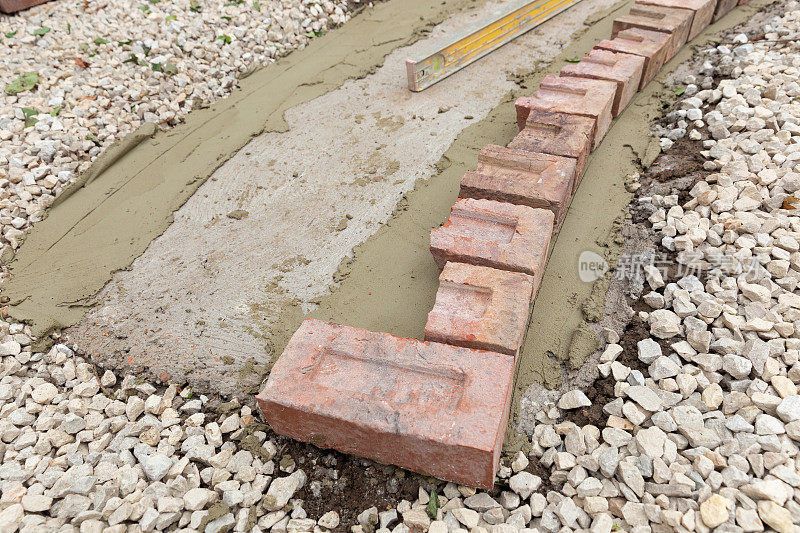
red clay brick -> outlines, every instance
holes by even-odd
[[[609,81],[549,75],[542,80],[539,90],[530,97],[520,97],[516,103],[518,125],[520,120],[525,121],[530,111],[549,112],[559,112],[588,117],[594,119],[593,140],[592,148],[596,148],[610,127],[612,118],[611,111],[616,91],[616,84]]]
[[[430,249],[439,267],[443,268],[447,261],[466,263],[529,274],[540,281],[546,262],[555,218],[551,211],[489,200],[468,198],[458,200],[452,208],[448,221],[441,227],[432,230]]]
[[[609,40],[603,40],[593,48],[618,52],[627,53],[644,57],[645,61],[642,78],[639,89],[641,90],[646,84],[653,80],[662,67],[666,62],[667,45],[670,39],[669,35],[661,32],[645,30],[638,28],[631,28],[619,32],[616,36]]]
[[[331,448],[475,487],[489,488],[493,485],[506,425],[514,375],[514,359],[506,355],[408,339],[315,320],[306,320],[294,334],[274,367],[264,388],[256,398],[267,421],[276,432],[324,448]]]
[[[612,109],[612,116],[616,117],[630,102],[638,91],[644,65],[644,58],[640,56],[629,54],[616,53],[605,50],[594,49],[578,63],[565,65],[560,72],[561,76],[569,76],[598,79],[616,82],[616,89]]]
[[[693,40],[698,34],[710,24],[713,16],[716,4],[716,0],[636,0],[636,4],[644,4],[656,6],[688,10],[692,12],[692,19],[688,36],[689,41]]]
[[[516,356],[522,343],[529,319],[531,302],[537,289],[534,278],[526,274],[461,263],[447,262],[439,277],[440,283],[434,306],[429,314],[425,329],[425,340],[470,348],[486,350]]]
[[[669,61],[682,47],[687,42],[693,14],[686,10],[676,9],[649,5],[635,4],[627,15],[615,19],[612,28],[612,38],[620,31],[631,28],[636,28],[661,32],[670,36],[668,43],[665,61]]]
[[[738,0],[718,0],[712,21],[712,22],[716,22],[729,13],[732,9],[738,5]]]
[[[523,122],[520,126],[520,132],[507,147],[515,149],[572,158],[576,159],[575,178],[572,193],[576,191],[582,177],[591,150],[592,140],[593,122],[590,118],[560,113],[546,113],[532,112],[527,117],[527,122]]]
[[[553,212],[555,219],[554,232],[558,230],[568,209],[576,179],[574,159],[492,145],[486,145],[479,154],[476,172],[466,172],[462,178],[459,196],[465,198],[486,199],[537,208],[547,209]]]
[[[46,2],[49,0],[0,0],[0,12],[7,13],[14,13]]]

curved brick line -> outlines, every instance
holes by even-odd
[[[520,132],[507,148],[490,145],[481,150],[477,172],[466,172],[458,199],[445,226],[432,230],[431,249],[442,271],[435,305],[425,329],[425,338],[454,343],[461,346],[398,337],[307,319],[292,337],[257,399],[267,422],[279,433],[301,440],[473,486],[487,488],[493,484],[509,413],[515,361],[550,249],[550,237],[559,227],[583,174],[589,152],[600,143],[611,122],[687,40],[729,12],[739,0],[639,0],[632,13],[614,21],[614,37],[599,43],[580,63],[563,68],[560,76],[546,76],[538,92],[515,103]],[[475,347],[492,347],[502,353],[480,350]]]
[[[614,20],[611,39],[602,41],[578,63],[565,66],[559,76],[546,76],[533,96],[519,98],[515,104],[519,133],[506,150],[489,144],[481,150],[477,172],[466,172],[462,180],[460,197],[499,200],[485,206],[497,213],[508,212],[512,204],[549,209],[555,214],[554,227],[542,227],[539,233],[557,232],[583,174],[588,153],[597,147],[610,127],[612,118],[618,116],[634,97],[657,74],[656,65],[659,69],[687,43],[690,32],[700,33],[710,22],[713,14],[725,14],[733,7],[723,0],[639,0],[629,13]],[[443,257],[474,265],[494,264],[503,269],[500,259],[514,249],[519,263],[532,263],[536,257],[543,271],[550,245],[541,240],[535,245],[521,251],[513,238],[505,242],[498,241],[496,227],[452,214],[444,228],[432,230],[431,250],[441,263]],[[448,339],[441,316],[451,316],[450,329],[470,303],[468,299],[446,298],[440,285],[435,306],[426,324],[426,340]],[[478,338],[487,336],[488,323],[496,328],[495,335],[513,338],[520,318],[513,314],[510,320],[498,324],[494,316],[464,324],[456,337],[450,332],[450,338]],[[558,174],[553,172],[555,163],[548,161],[554,156],[577,163]],[[458,238],[450,238],[450,248],[442,244],[441,233],[453,233],[454,222],[458,222]],[[517,346],[504,346],[503,353],[517,354],[522,342],[521,336]],[[569,190],[571,194],[554,194],[556,190]]]

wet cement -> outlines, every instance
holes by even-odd
[[[336,320],[346,323],[374,315],[376,329],[420,336],[429,304],[404,292],[432,295],[436,285],[436,269],[427,249],[427,234],[452,204],[452,195],[437,190],[430,196],[405,196],[423,181],[451,186],[457,169],[472,166],[480,146],[497,138],[498,127],[513,131],[513,110],[504,105],[533,66],[531,57],[542,64],[556,56],[589,15],[614,4],[614,0],[587,0],[420,94],[409,92],[405,86],[404,59],[495,8],[490,3],[451,17],[431,30],[431,34],[413,45],[395,49],[377,71],[285,112],[289,130],[260,134],[218,169],[175,214],[173,224],[124,272],[118,272],[96,298],[101,302],[67,333],[97,363],[148,370],[156,374],[167,371],[178,381],[187,380],[196,388],[245,395],[258,391],[271,359],[277,356],[306,313],[336,313]],[[404,240],[402,245],[379,239],[374,254],[401,267],[411,260],[418,272],[371,271],[372,280],[358,274],[362,258],[371,256],[358,252],[352,268],[353,249],[371,238],[386,222],[402,224],[390,240]],[[414,205],[410,218],[397,218],[399,206]],[[343,300],[327,298],[341,290]],[[400,281],[399,292],[386,294]],[[353,277],[343,288],[336,285]]]
[[[378,4],[365,10],[342,27],[314,40],[306,47],[240,80],[239,87],[227,98],[190,114],[183,124],[167,132],[155,134],[152,124],[143,126],[97,162],[52,207],[47,218],[35,226],[13,259],[7,255],[1,259],[11,268],[11,278],[1,292],[11,300],[11,317],[30,323],[41,347],[49,333],[76,323],[94,303],[93,297],[108,281],[114,272],[126,269],[172,222],[172,215],[214,171],[254,137],[265,131],[287,131],[284,111],[338,88],[345,80],[363,77],[376,69],[391,50],[419,39],[434,25],[458,11],[481,4],[478,0],[408,0]]]

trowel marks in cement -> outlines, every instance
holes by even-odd
[[[222,166],[175,215],[175,221],[127,271],[118,273],[98,298],[102,303],[70,332],[70,338],[100,361],[135,365],[171,373],[175,379],[223,392],[243,394],[257,391],[272,356],[278,355],[306,312],[345,323],[419,337],[435,293],[437,271],[428,251],[428,231],[446,218],[461,172],[474,166],[479,148],[487,142],[508,141],[515,129],[513,105],[494,110],[517,87],[515,71],[528,71],[555,56],[572,33],[580,29],[589,14],[608,7],[613,0],[585,1],[480,61],[419,94],[406,90],[404,59],[437,38],[471,22],[490,9],[486,6],[454,17],[435,29],[430,39],[392,53],[381,68],[363,79],[353,80],[309,103],[286,110],[289,131],[264,133]],[[370,238],[389,220],[390,239],[379,238],[368,253],[359,253],[350,276],[346,264],[354,247]],[[402,198],[429,177],[435,196]],[[344,276],[346,284],[328,301],[330,287]],[[398,203],[411,209],[410,216],[395,215]],[[389,2],[406,11],[405,2]],[[451,160],[452,169],[437,175]]]
[[[3,292],[12,300],[12,317],[30,322],[36,335],[41,338],[52,330],[71,325],[80,319],[96,294],[115,272],[127,268],[172,221],[172,215],[220,165],[253,137],[264,131],[287,131],[283,115],[286,110],[338,88],[346,79],[362,77],[375,70],[392,49],[416,41],[427,29],[457,11],[477,4],[468,0],[405,0],[379,4],[355,17],[341,28],[313,41],[305,48],[241,80],[238,89],[229,97],[208,108],[191,113],[184,124],[150,138],[152,127],[147,125],[112,148],[83,175],[75,188],[68,189],[50,211],[50,217],[35,226],[10,266],[12,275]],[[178,274],[172,268],[163,275]],[[250,245],[239,253],[247,254]]]

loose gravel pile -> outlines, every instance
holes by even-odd
[[[145,0],[83,1],[65,0],[42,5],[13,17],[0,16],[0,133],[0,216],[1,244],[16,249],[26,229],[37,222],[58,193],[96,158],[103,150],[147,121],[165,129],[180,123],[191,109],[209,104],[231,93],[240,75],[280,57],[349,18],[347,0]]]
[[[686,137],[702,145],[706,174],[685,191],[640,195],[632,210],[644,213],[664,252],[684,266],[700,265],[699,274],[679,277],[646,267],[647,290],[633,319],[646,328],[644,338],[630,348],[612,331],[598,366],[614,397],[603,404],[604,426],[573,422],[593,403],[583,392],[574,389],[538,413],[530,455],[518,454],[500,469],[498,489],[486,493],[448,483],[436,495],[420,490],[418,499],[387,510],[371,507],[360,514],[353,532],[468,532],[653,531],[798,531],[800,522],[800,394],[800,220],[794,207],[800,206],[800,83],[800,6],[789,1],[782,16],[770,22],[757,40],[737,35],[734,45],[707,50],[701,74],[690,78],[672,126],[664,130],[663,148]],[[319,531],[343,529],[335,508],[320,517],[308,517],[297,492],[317,493],[302,466],[286,458],[249,407],[230,404],[214,412],[188,389],[159,389],[134,377],[99,371],[66,345],[56,345],[47,354],[33,352],[27,326],[0,323],[0,530],[107,532],[170,530],[195,531]],[[128,44],[90,44],[108,59],[93,59],[101,76],[88,77],[79,65],[60,68],[48,54],[58,24],[34,18],[70,10],[83,12],[83,36],[88,39],[96,28],[110,28],[117,9],[121,21],[136,9],[107,6],[88,17],[80,4],[59,4],[26,17],[19,44],[30,52],[1,57],[5,70],[38,70],[39,88],[3,100],[2,115],[12,108],[15,118],[1,120],[0,161],[10,173],[3,181],[3,234],[24,229],[57,186],[46,187],[39,182],[75,170],[100,150],[79,138],[91,131],[101,146],[132,128],[149,113],[166,118],[177,95],[193,87],[192,100],[224,94],[222,79],[248,64],[243,51],[231,65],[220,59],[226,48],[240,42],[257,63],[268,57],[264,42],[230,28],[231,42],[201,43],[200,35],[216,35],[219,23],[205,4],[198,13],[188,3],[149,3]],[[183,20],[201,52],[178,53],[185,39],[145,41],[143,27],[164,28]],[[129,52],[141,54],[149,46],[149,60],[178,66],[178,75],[121,62]],[[63,111],[26,128],[16,108],[35,106],[46,112],[63,104]],[[217,13],[254,9],[243,4],[214,7]],[[316,19],[336,23],[323,4]],[[285,41],[302,45],[302,30],[296,30]],[[180,7],[177,20],[164,21],[166,10]],[[179,105],[163,124],[180,119],[183,107]],[[31,34],[44,23],[53,27],[41,37]],[[142,115],[130,102],[148,101]],[[229,15],[246,29],[248,17]],[[280,15],[304,27],[302,18]],[[189,80],[179,89],[181,72]]]

